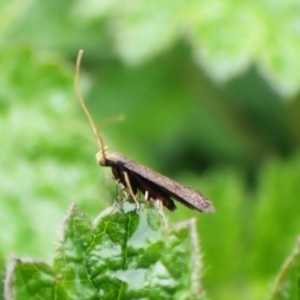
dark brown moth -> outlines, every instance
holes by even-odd
[[[145,199],[152,201],[160,200],[163,205],[172,211],[176,209],[176,206],[173,199],[192,209],[195,209],[201,212],[211,213],[214,212],[213,204],[201,193],[191,188],[182,185],[175,181],[152,170],[124,156],[114,152],[109,152],[105,150],[104,144],[100,135],[94,124],[92,119],[85,105],[78,86],[81,59],[84,51],[80,49],[76,63],[75,90],[81,106],[87,117],[97,141],[100,151],[96,154],[97,163],[102,166],[107,167],[111,167],[114,176],[117,182],[121,184],[125,189],[129,190],[133,198],[138,205],[135,195],[139,192],[145,195]]]

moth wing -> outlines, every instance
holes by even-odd
[[[113,164],[118,164],[123,168],[128,170],[149,181],[159,187],[173,198],[190,208],[198,210],[203,212],[210,213],[214,212],[214,208],[212,203],[201,193],[189,187],[187,187],[163,175],[144,166],[139,164],[131,159],[114,152],[107,152],[106,155],[106,160],[115,162]]]

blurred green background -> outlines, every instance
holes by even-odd
[[[51,261],[55,245],[56,232],[70,203],[74,201],[93,218],[112,202],[115,194],[115,187],[109,171],[101,168],[95,163],[96,143],[73,91],[74,64],[78,50],[85,49],[82,67],[81,88],[88,106],[97,124],[109,117],[122,113],[126,116],[125,122],[111,124],[102,131],[103,138],[110,149],[128,156],[170,177],[204,192],[214,202],[217,212],[213,215],[203,215],[179,205],[177,211],[168,215],[172,223],[192,217],[197,217],[201,245],[204,255],[204,288],[211,299],[260,299],[266,295],[275,276],[284,259],[290,252],[300,231],[299,203],[300,187],[300,104],[299,100],[300,74],[300,5],[298,1],[191,1],[162,2],[158,1],[60,1],[13,0],[0,2],[0,124],[1,136],[0,161],[0,261],[2,279],[9,253]]]

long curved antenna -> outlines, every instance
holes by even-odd
[[[76,70],[74,82],[74,86],[77,97],[82,108],[88,120],[94,134],[96,138],[100,151],[101,152],[99,153],[100,157],[99,162],[101,162],[101,164],[105,165],[106,158],[105,157],[105,150],[104,143],[97,129],[89,112],[85,104],[79,88],[79,87],[80,65],[84,50],[79,50],[79,51],[76,62]]]

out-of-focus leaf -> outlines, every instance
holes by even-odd
[[[286,260],[282,266],[275,280],[274,285],[271,291],[269,296],[266,298],[269,300],[296,300],[300,299],[300,237],[298,237],[297,244],[295,248],[292,253],[288,256]]]
[[[201,234],[201,241],[202,247],[205,251],[205,259],[207,270],[203,280],[211,299],[222,299],[224,294],[231,299],[262,299],[266,293],[274,276],[286,255],[293,245],[296,237],[300,230],[299,212],[300,178],[300,155],[298,153],[286,160],[275,158],[263,167],[261,169],[254,189],[249,189],[245,183],[245,177],[239,172],[231,170],[218,169],[209,172],[200,179],[188,174],[180,178],[180,182],[191,185],[200,190],[213,200],[216,210],[215,215],[195,215],[193,211],[180,207],[181,214],[170,214],[170,218],[174,221],[179,220],[183,214],[187,218],[194,216],[198,218],[197,227]],[[214,285],[218,281],[218,288]]]
[[[257,266],[260,266],[260,276],[272,276],[277,270],[282,260],[294,243],[295,236],[299,235],[300,227],[300,221],[299,217],[300,205],[299,199],[300,191],[300,157],[298,153],[288,161],[283,162],[275,159],[268,164],[260,173],[257,193],[252,201],[256,201],[253,219],[251,223],[252,238],[251,245],[255,246],[249,258],[249,271],[257,275]],[[277,251],[271,251],[275,246]]]
[[[278,2],[264,0],[259,2],[238,2],[230,0],[222,1],[174,1],[162,3],[158,0],[149,2],[136,0],[122,1],[91,1],[87,3],[83,0],[79,1],[66,1],[62,2],[57,0],[45,3],[33,0],[26,5],[19,5],[19,0],[15,0],[3,6],[5,25],[3,31],[4,39],[9,41],[13,38],[23,39],[32,39],[36,45],[48,48],[63,48],[74,54],[74,48],[85,47],[99,53],[99,50],[107,56],[111,55],[111,40],[114,40],[116,52],[128,63],[132,64],[141,63],[174,46],[178,41],[183,39],[190,44],[196,60],[216,82],[223,82],[243,72],[252,64],[257,65],[261,73],[275,90],[285,96],[293,95],[299,90],[300,80],[299,70],[300,64],[298,57],[300,46],[298,17],[300,10],[300,6],[297,0]],[[43,31],[47,27],[47,35]]]
[[[1,76],[0,83],[0,118],[1,142],[0,169],[1,195],[0,226],[6,230],[0,230],[0,253],[5,256],[12,252],[20,254],[32,253],[34,255],[45,255],[45,249],[52,246],[49,237],[54,235],[53,224],[57,224],[61,218],[63,209],[73,200],[83,203],[78,198],[78,189],[81,189],[81,193],[86,195],[86,202],[99,206],[99,192],[95,189],[96,185],[90,186],[94,179],[100,178],[99,170],[92,155],[93,139],[83,140],[84,135],[89,136],[89,129],[76,112],[80,110],[73,89],[73,68],[65,63],[60,57],[43,53],[38,54],[28,47],[20,45],[1,48],[0,65],[1,69],[5,71],[5,76]],[[85,166],[89,160],[92,167],[88,172]],[[64,199],[58,201],[54,199]]]
[[[179,1],[167,2],[162,5],[160,1],[142,1],[133,0],[124,2],[116,2],[114,6],[110,8],[109,12],[111,16],[111,31],[115,37],[117,50],[127,63],[135,63],[143,61],[172,46],[175,42],[182,37],[189,41],[192,46],[196,58],[204,69],[217,81],[224,81],[235,75],[244,71],[250,64],[255,63],[273,87],[279,92],[285,95],[291,95],[298,91],[300,82],[298,53],[300,48],[298,17],[300,10],[300,4],[296,1],[290,1],[282,3],[264,1],[257,3],[253,2],[219,1]],[[104,9],[100,7],[99,12]]]
[[[111,207],[100,215],[92,225],[88,217],[73,204],[70,209],[64,222],[54,261],[53,268],[41,262],[29,261],[12,257],[8,267],[5,288],[6,299],[62,299],[176,299],[180,300],[189,299],[204,299],[205,294],[200,285],[200,278],[202,267],[198,241],[194,220],[179,224],[174,229],[168,228],[165,217],[154,207],[147,208],[142,204],[141,209],[137,212],[134,204],[124,202],[121,207]]]

